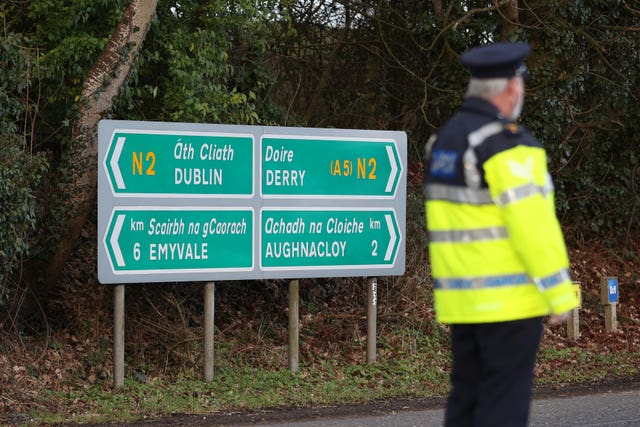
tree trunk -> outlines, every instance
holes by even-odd
[[[69,209],[68,220],[55,252],[49,262],[44,283],[45,293],[54,286],[59,275],[70,257],[82,229],[96,201],[97,187],[97,125],[102,116],[112,108],[114,99],[118,94],[130,71],[144,39],[156,10],[157,0],[132,0],[125,10],[121,20],[104,50],[87,75],[83,86],[78,118],[73,130],[74,145],[71,149],[71,157],[76,164],[80,164],[75,183],[66,189]]]
[[[508,40],[510,36],[514,34],[518,28],[519,19],[518,2],[517,0],[507,0],[500,6],[500,10],[503,18],[503,24],[502,28],[501,35],[502,40]]]
[[[432,0],[432,2],[434,13],[438,22],[440,23],[444,22],[444,17],[445,17],[443,9],[442,0]]]
[[[348,35],[350,31],[351,20],[349,10],[347,9],[347,15],[345,19],[345,27],[341,32],[340,37],[335,48],[332,52],[325,66],[305,113],[303,118],[305,125],[309,126],[321,100],[323,98],[326,87],[332,75],[334,69],[339,57],[339,54],[344,46]]]

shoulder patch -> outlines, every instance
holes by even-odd
[[[522,161],[517,161],[513,159],[509,159],[507,162],[510,172],[515,176],[527,181],[534,182],[534,161],[533,157],[529,156]]]
[[[430,172],[433,177],[452,178],[456,176],[456,167],[458,156],[457,152],[449,150],[437,149],[432,152],[431,163],[431,168]]]

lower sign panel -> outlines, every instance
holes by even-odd
[[[345,268],[353,269],[390,268],[394,265],[400,245],[401,236],[395,211],[391,209],[323,209],[319,208],[289,209],[266,208],[261,211],[261,269],[265,271],[276,270],[337,270]]]
[[[170,282],[279,278],[293,278],[400,274],[404,271],[403,246],[403,227],[394,208],[297,208],[263,207],[256,219],[256,207],[126,207],[114,207],[100,227],[103,234],[99,250],[98,278],[103,283]]]
[[[253,254],[254,212],[252,208],[206,208],[202,207],[180,208],[116,208],[112,212],[103,242],[112,272],[116,274],[137,274],[198,273],[252,270],[254,266]]]

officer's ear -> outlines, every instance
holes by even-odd
[[[518,77],[514,77],[509,79],[507,87],[507,91],[510,95],[514,95],[519,93],[519,86]]]
[[[524,80],[520,77],[514,77],[510,79],[508,84],[506,92],[508,93],[510,99],[517,99],[521,97],[525,90],[524,85]]]

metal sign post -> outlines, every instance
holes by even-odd
[[[113,359],[114,366],[113,370],[114,380],[114,388],[121,388],[124,384],[124,358],[125,336],[124,321],[125,323],[125,285],[118,285],[113,288],[114,290],[114,331],[113,346],[114,350]]]
[[[288,318],[289,322],[289,327],[288,358],[288,362],[289,368],[292,373],[296,373],[298,371],[299,363],[299,280],[293,280],[289,282],[289,314]]]
[[[204,363],[204,380],[207,382],[213,381],[214,377],[214,333],[215,301],[215,282],[206,282],[204,285]]]

